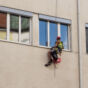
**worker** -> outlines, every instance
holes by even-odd
[[[64,47],[63,46],[63,42],[62,42],[59,40],[61,39],[59,35],[56,40],[55,46],[51,48],[49,52],[48,53],[49,62],[46,64],[44,65],[47,66],[48,66],[52,64],[54,60],[55,63],[56,62],[58,58],[58,53],[61,57],[62,50]]]

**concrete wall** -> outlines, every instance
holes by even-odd
[[[81,35],[81,39],[82,53],[82,81],[83,85],[82,83],[83,88],[87,88],[88,86],[88,81],[87,83],[88,79],[88,69],[87,71],[88,65],[88,54],[86,52],[86,33],[85,24],[88,23],[88,9],[87,11],[88,5],[87,6],[88,1],[86,0],[84,1],[82,0],[80,2],[80,11],[81,9],[80,14],[80,25]]]
[[[44,65],[47,61],[47,53],[49,49],[45,48],[36,47],[24,45],[17,44],[5,42],[0,41],[0,84],[0,88],[43,88],[79,88],[79,83],[78,64],[78,47],[77,28],[77,6],[76,0],[57,0],[57,11],[56,8],[56,0],[14,0],[0,0],[0,6],[4,6],[14,8],[23,10],[30,11],[34,13],[32,21],[33,21],[33,45],[37,46],[39,45],[38,40],[39,36],[38,31],[39,27],[38,22],[38,14],[44,14],[46,15],[58,17],[72,20],[71,29],[71,41],[72,51],[63,51],[62,57],[62,61],[59,65],[58,63],[56,70],[54,67],[54,65],[53,65],[48,68],[44,67]],[[80,18],[80,22],[82,38],[82,59],[83,57],[82,68],[83,75],[82,76],[83,88],[87,88],[88,86],[87,82],[88,76],[87,72],[88,62],[87,57],[88,59],[88,57],[85,50],[86,50],[85,43],[84,44],[83,42],[85,42],[85,23],[88,23],[88,17],[87,19],[88,13],[87,9],[85,12],[85,10],[87,7],[87,0],[85,2],[82,0],[81,1],[80,5],[81,3],[80,9],[81,7]]]
[[[56,68],[55,69],[53,63],[50,67],[46,68],[44,65],[47,61],[47,55],[48,49],[44,48],[35,47],[23,45],[16,44],[3,42],[0,42],[0,50],[3,50],[1,51],[0,52],[0,88],[33,88],[66,88],[78,88],[78,70],[77,65],[78,67],[77,58],[77,54],[73,54],[70,52],[63,52],[62,58],[62,62],[56,66]]]

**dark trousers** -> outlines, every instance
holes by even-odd
[[[57,52],[56,51],[52,51],[50,52],[51,56],[51,57],[48,63],[47,64],[47,65],[51,65],[53,62],[53,61],[57,61],[58,57]]]

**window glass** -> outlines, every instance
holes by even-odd
[[[6,34],[7,28],[6,24],[7,26],[7,14],[3,13],[0,12],[0,39],[1,39],[5,40],[6,38]]]
[[[86,30],[86,51],[88,54],[88,27]]]
[[[58,35],[57,24],[53,22],[50,22],[50,44],[51,48],[53,46],[55,46],[56,39]]]
[[[30,39],[30,33],[29,22],[29,18],[23,17],[21,17],[21,42],[26,43],[28,44],[30,40],[29,37]]]
[[[61,41],[63,42],[64,48],[65,49],[69,49],[68,36],[68,25],[62,24],[61,25]]]
[[[39,44],[45,46],[47,46],[47,39],[48,41],[47,36],[47,22],[42,20],[40,20],[39,23]]]
[[[10,40],[16,42],[18,42],[18,38],[19,26],[19,16],[11,15],[10,18]]]

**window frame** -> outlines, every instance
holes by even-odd
[[[33,13],[25,11],[14,9],[5,7],[1,7],[0,5],[0,9],[1,11],[0,12],[2,13],[6,13],[7,18],[6,22],[7,20],[6,28],[7,26],[6,35],[6,40],[2,39],[0,39],[1,41],[5,41],[15,43],[24,44],[28,45],[32,45],[32,43],[33,39],[31,39],[33,35],[32,32],[32,23],[33,25],[32,21]],[[18,37],[18,42],[14,41],[10,41],[10,17],[11,15],[15,15],[19,17],[19,24]],[[29,18],[29,43],[25,43],[21,42],[21,17],[25,17]],[[24,13],[26,14],[21,14]],[[16,12],[17,12],[17,13],[16,14]]]
[[[47,46],[40,45],[40,39],[39,41],[39,47],[44,47],[51,48],[50,43],[50,22],[52,22],[54,21],[48,21],[50,20],[47,21],[48,20],[39,19],[39,21],[43,20],[41,21],[46,21],[47,24]],[[56,22],[53,23],[56,23],[57,25],[57,34],[58,32],[58,23]],[[40,38],[40,34],[39,37]]]
[[[46,43],[47,45],[46,46],[40,45],[40,28],[39,31],[39,38],[37,39],[39,39],[38,43],[39,45],[38,46],[44,47],[48,47],[48,43],[48,42],[47,42]],[[45,21],[47,24],[47,32],[48,32],[48,28],[49,26],[48,25],[48,21],[46,20],[41,20],[40,18],[39,23],[39,29],[40,27],[40,21]],[[48,34],[49,33],[47,33],[47,40],[48,41]]]
[[[18,43],[19,41],[19,29],[20,31],[19,26],[20,25],[19,22],[18,23],[18,30],[17,35],[18,33],[18,37],[17,41],[11,40],[10,40],[11,28],[11,16],[13,16],[18,17],[18,21],[19,21],[19,15],[14,14],[10,14],[10,22],[9,27],[10,25],[9,34],[9,41],[15,42]],[[8,31],[8,30],[7,29],[7,31]]]
[[[86,24],[85,31],[85,35],[86,39],[85,37],[86,41],[85,39],[86,43],[86,54],[88,54],[87,47],[87,34],[86,33],[88,29],[88,24]]]
[[[71,51],[72,50],[71,45],[71,25],[67,24],[63,24],[66,25],[67,25],[68,31],[67,30],[68,36],[67,37],[68,45],[68,49],[62,49],[66,51]],[[64,23],[60,23],[60,25],[62,24]],[[61,30],[61,29],[60,28],[60,30]]]
[[[65,19],[63,20],[61,17],[60,20],[59,20],[60,22],[57,21],[58,20],[58,18],[56,18],[54,19],[54,17],[52,17],[50,18],[50,16],[47,17],[47,16],[44,16],[44,18],[42,17],[43,15],[42,16],[41,15],[39,16],[39,22],[41,19],[42,21],[44,20],[47,21],[47,25],[48,25],[48,27],[47,27],[47,32],[48,32],[48,43],[47,43],[48,45],[47,46],[44,46],[39,44],[39,47],[52,48],[50,47],[50,35],[49,32],[50,32],[50,26],[49,26],[50,22],[54,22],[57,23],[57,31],[58,31],[58,36],[61,36],[60,31],[61,29],[60,26],[61,24],[66,24],[68,26],[68,49],[62,49],[66,51],[71,51],[72,49],[71,49],[71,20],[66,20]],[[68,23],[66,23],[66,21],[68,21]],[[65,22],[64,21],[65,20]],[[49,18],[48,18],[49,17]],[[54,19],[54,20],[53,20]],[[61,21],[60,20],[61,20]],[[40,37],[40,36],[39,36]]]
[[[51,23],[55,23],[57,25],[57,27],[56,27],[57,29],[56,29],[57,30],[57,36],[60,36],[58,35],[58,23],[53,21],[49,21],[49,24]],[[50,25],[49,25],[49,33],[50,33],[50,31],[51,29],[50,29]],[[49,43],[49,47],[51,47]],[[50,41],[50,38],[49,38],[49,41]],[[49,36],[51,35],[49,34]],[[50,42],[50,43],[52,43]]]

